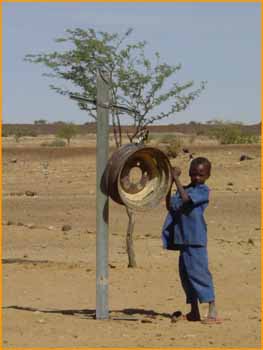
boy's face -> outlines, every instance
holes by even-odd
[[[189,174],[189,175],[191,179],[191,183],[195,185],[198,184],[204,184],[207,179],[209,178],[210,174],[208,167],[209,166],[207,166],[203,164],[198,164],[200,165],[190,167]]]

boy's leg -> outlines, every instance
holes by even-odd
[[[208,311],[207,318],[212,318],[216,319],[217,317],[217,312],[216,308],[215,301],[211,301],[210,300],[209,305]]]
[[[187,269],[187,272],[189,276],[189,280],[196,293],[198,300],[202,303],[208,303],[208,313],[204,323],[221,323],[222,321],[217,316],[217,312],[215,302],[215,297],[212,276],[209,270],[208,265],[208,260],[207,251],[206,247],[189,247],[189,256],[186,257],[189,259],[186,265]]]
[[[189,320],[199,320],[201,319],[200,314],[198,303],[198,300],[197,299],[195,300],[191,303],[191,309],[189,314],[187,314],[189,318]]]
[[[209,301],[209,307],[207,317],[204,319],[202,321],[203,324],[210,324],[208,325],[215,324],[221,324],[223,321],[223,319],[222,319],[217,316],[217,312],[215,304],[215,301],[211,301],[210,303]]]
[[[198,299],[202,303],[206,303],[213,302],[215,299],[214,289],[212,277],[208,267],[208,262],[207,251],[206,247],[194,247],[190,246],[188,250],[189,250],[189,254],[185,256],[186,264],[185,264],[190,283],[196,294]],[[215,305],[211,304],[211,313]]]
[[[184,250],[180,252],[179,261],[179,272],[181,280],[182,285],[186,295],[186,300],[187,304],[191,304],[191,309],[189,313],[185,316],[187,320],[192,321],[199,321],[200,319],[200,314],[198,304],[198,300],[197,295],[194,289],[189,280],[187,273],[187,269],[184,262],[188,260],[184,256],[188,254],[187,249],[184,249]]]

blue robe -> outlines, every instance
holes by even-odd
[[[178,191],[177,191],[175,195],[171,196],[170,205],[170,209],[165,220],[162,231],[163,247],[167,249],[178,249],[177,245],[192,245],[207,246],[207,226],[204,217],[204,211],[208,204],[209,200],[209,189],[204,183],[199,185],[186,187],[185,190],[191,199],[192,200],[185,204],[184,205]]]
[[[186,303],[192,303],[198,300],[201,302],[209,302],[215,299],[213,282],[211,274],[208,267],[207,244],[207,226],[204,217],[204,211],[208,204],[209,200],[209,188],[204,184],[193,186],[188,186],[184,188],[192,200],[184,204],[178,192],[170,198],[170,209],[165,220],[162,231],[163,248],[170,250],[180,250],[179,263],[179,270],[181,282],[186,295]]]

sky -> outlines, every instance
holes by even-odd
[[[206,88],[198,99],[194,101],[188,109],[163,120],[162,124],[187,123],[191,121],[204,122],[215,119],[230,121],[239,121],[245,124],[259,123],[261,117],[261,3],[131,3],[98,3],[94,2],[78,3],[12,3],[2,3],[3,11],[3,56],[2,76],[3,92],[3,123],[32,123],[36,120],[44,119],[49,122],[62,121],[80,124],[94,120],[86,112],[79,109],[75,101],[58,94],[49,87],[53,80],[42,75],[49,71],[43,65],[28,63],[23,60],[26,54],[46,53],[61,50],[61,44],[55,43],[54,39],[65,35],[65,30],[77,28],[123,33],[129,28],[133,27],[132,41],[147,40],[147,53],[150,57],[158,50],[163,61],[171,65],[182,64],[182,68],[176,78],[178,82],[193,80],[197,89],[201,81],[207,81]]]

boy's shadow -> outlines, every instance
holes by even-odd
[[[153,310],[149,310],[133,308],[126,308],[121,310],[113,310],[109,311],[109,318],[113,320],[118,320],[137,321],[142,320],[145,318],[149,319],[154,319],[160,317],[171,318],[171,315],[167,313],[159,313]],[[25,311],[34,312],[38,312],[50,314],[59,314],[71,316],[76,316],[81,318],[92,319],[96,319],[96,309],[65,309],[67,310],[62,309],[58,309],[48,310],[31,307],[27,307],[15,305],[11,305],[9,306],[3,306],[2,309],[11,309]]]

